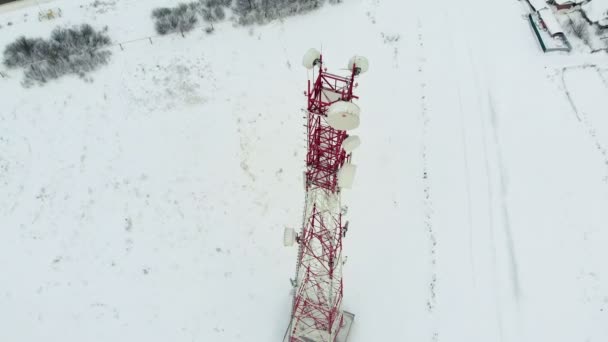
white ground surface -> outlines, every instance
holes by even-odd
[[[345,308],[357,314],[350,341],[608,341],[608,177],[607,56],[542,55],[517,1],[473,0],[465,4],[451,1],[349,0],[345,4],[250,30],[221,24],[212,37],[199,31],[184,38],[176,36],[116,46],[111,64],[92,75],[93,83],[70,77],[26,90],[20,86],[21,73],[12,71],[0,81],[0,341],[280,341],[289,318],[289,277],[293,275],[296,250],[281,247],[283,225],[300,223],[303,197],[301,175],[305,150],[302,114],[306,73],[298,64],[306,48],[322,46],[330,69],[341,68],[355,52],[369,57],[372,69],[360,78],[362,145],[354,157],[359,167],[355,187],[345,195],[351,223],[345,249],[349,257],[346,269]],[[20,34],[46,36],[55,25],[88,22],[100,27],[107,25],[115,42],[153,35],[149,12],[154,7],[171,1],[116,0],[101,9],[63,0],[44,5],[63,9],[61,20],[38,22],[36,6],[0,13],[0,43],[2,47]]]

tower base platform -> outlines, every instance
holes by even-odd
[[[340,330],[336,338],[336,342],[347,342],[350,332],[352,326],[354,322],[355,314],[345,311],[343,311],[344,324]],[[291,323],[288,327],[286,332],[284,336],[283,342],[289,342],[289,332],[291,327]],[[305,338],[302,342],[318,342],[311,339]]]

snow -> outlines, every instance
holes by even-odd
[[[174,3],[168,0],[106,0],[104,8],[58,0],[47,6],[62,9],[62,18],[38,22],[36,6],[0,13],[0,47],[21,35],[46,37],[54,25],[88,22],[97,27],[107,25],[114,42],[135,41],[114,47],[111,63],[92,74],[93,83],[70,77],[27,89],[20,87],[21,72],[2,70],[0,124],[0,299],[0,341],[280,341],[286,329],[291,304],[289,277],[294,275],[296,248],[282,247],[283,228],[301,223],[303,195],[304,123],[302,112],[307,71],[298,65],[308,47],[321,47],[329,70],[343,68],[355,53],[370,58],[370,71],[358,78],[362,125],[353,132],[362,138],[352,162],[358,166],[354,186],[343,194],[350,222],[346,248],[344,309],[356,314],[349,341],[604,341],[608,339],[608,251],[608,125],[605,108],[608,68],[606,55],[546,55],[539,51],[518,2],[497,0],[410,2],[395,0],[350,0],[309,14],[246,29],[220,23],[212,36],[199,29],[186,36],[155,37],[149,13],[155,7]]]
[[[587,17],[591,22],[598,23],[602,25],[608,25],[608,0],[593,0],[589,2],[582,5],[581,7]]]
[[[0,5],[0,13],[13,11],[17,9],[26,8],[28,7],[37,6],[41,4],[45,4],[54,1],[52,0],[18,0],[20,1],[15,1],[6,3]]]

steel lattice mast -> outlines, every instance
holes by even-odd
[[[333,342],[346,340],[354,315],[342,311],[343,285],[342,273],[343,263],[342,247],[348,224],[343,222],[343,210],[341,204],[340,192],[342,188],[349,188],[352,184],[355,170],[355,166],[351,164],[352,150],[359,145],[359,138],[346,132],[359,126],[359,109],[352,101],[358,98],[353,92],[355,78],[358,74],[367,70],[367,60],[362,57],[353,57],[349,63],[350,74],[346,77],[328,73],[324,68],[321,54],[312,48],[304,57],[304,66],[313,70],[313,80],[308,80],[307,101],[307,129],[308,133],[305,181],[306,198],[302,229],[296,237],[293,230],[286,229],[285,240],[286,245],[292,244],[291,239],[295,239],[299,245],[295,279],[292,283],[295,289],[291,321],[284,341],[291,342]]]

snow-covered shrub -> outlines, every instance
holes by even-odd
[[[206,29],[208,33],[214,31],[214,23],[224,20],[227,16],[226,9],[230,9],[234,15],[233,19],[241,25],[248,25],[256,23],[264,23],[276,19],[308,12],[319,8],[327,1],[333,4],[340,4],[344,0],[199,0],[194,2],[180,4],[174,8],[158,8],[152,11],[152,16],[155,20],[155,27],[157,32],[162,35],[177,32],[183,33],[193,29],[198,21],[206,22],[211,26]]]
[[[211,32],[214,28],[213,23],[224,20],[226,16],[225,8],[232,4],[232,0],[200,0],[195,2],[185,3],[180,3],[177,7],[171,8],[158,8],[153,10],[152,15],[155,21],[155,26],[157,33],[163,35],[171,33],[179,32],[183,35],[184,33],[192,30],[200,20],[207,22],[211,25]]]
[[[597,25],[595,25],[594,28],[594,34],[598,37],[601,42],[601,44],[599,44],[598,48],[606,50],[608,53],[608,28],[604,28]]]
[[[203,0],[198,3],[199,5],[199,10],[204,21],[208,22],[211,26],[208,32],[212,32],[214,29],[213,23],[224,20],[226,16],[224,8],[222,3],[218,0]]]
[[[191,4],[180,3],[176,8],[158,8],[153,10],[152,15],[156,21],[155,26],[157,33],[162,35],[175,32],[179,32],[183,34],[192,30],[198,21],[197,12],[197,8]]]
[[[238,23],[242,25],[248,25],[253,24],[256,20],[256,16],[260,13],[256,6],[256,0],[235,0],[235,5],[234,3],[233,11],[238,17]]]
[[[582,40],[585,44],[589,45],[590,43],[590,37],[589,26],[588,24],[585,20],[579,19],[572,20],[571,18],[570,23],[570,27],[573,34],[578,38]]]
[[[209,7],[215,8],[216,7],[230,7],[232,4],[233,0],[199,0],[200,3],[204,3],[205,4]]]
[[[33,39],[22,36],[6,47],[3,56],[4,57],[3,62],[5,66],[9,68],[22,67],[26,66],[40,59],[39,51],[41,46],[47,43],[39,38]]]
[[[43,83],[51,79],[55,79],[67,74],[76,74],[83,76],[87,73],[108,62],[111,54],[106,48],[111,41],[107,33],[107,28],[98,32],[88,24],[84,24],[70,28],[57,27],[52,31],[50,39],[33,38],[20,37],[5,48],[3,56],[3,64],[9,68],[16,68],[20,67],[25,69],[25,75],[24,84]]]
[[[319,8],[324,4],[326,0],[236,0],[233,7],[234,13],[238,14],[238,23],[245,25],[250,24],[255,22],[262,23],[270,21],[279,18],[296,15],[314,10]],[[343,0],[328,0],[333,4],[341,3]]]

